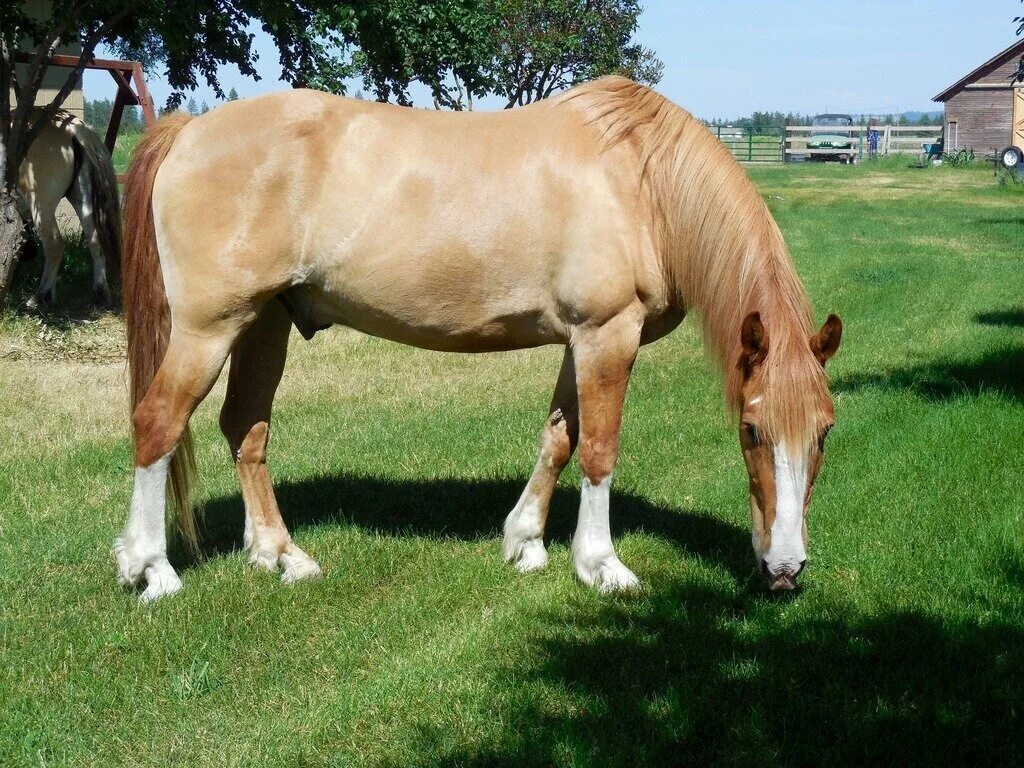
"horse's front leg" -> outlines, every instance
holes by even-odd
[[[603,592],[634,590],[639,586],[639,579],[618,559],[612,542],[609,517],[610,489],[619,449],[622,410],[631,369],[639,347],[642,320],[626,311],[598,328],[579,329],[574,333],[572,348],[576,370],[580,425],[579,454],[582,473],[582,493],[577,528],[572,541],[572,553],[575,570],[581,580]]]
[[[544,567],[548,560],[543,540],[550,502],[560,474],[569,461],[577,443],[579,435],[575,370],[571,350],[567,348],[564,357],[549,411],[549,417],[541,435],[537,462],[528,483],[516,505],[504,522],[503,557],[523,573]]]

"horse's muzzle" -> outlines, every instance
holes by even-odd
[[[788,568],[783,568],[776,572],[771,571],[766,560],[762,559],[761,564],[761,570],[772,592],[790,591],[796,589],[796,579],[803,570],[807,560],[802,561],[795,570]]]

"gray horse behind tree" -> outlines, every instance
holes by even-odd
[[[65,245],[58,227],[57,209],[61,200],[66,198],[77,213],[93,262],[92,288],[94,300],[106,308],[112,305],[112,299],[107,274],[109,265],[117,272],[120,256],[120,202],[116,175],[110,154],[98,135],[76,116],[62,111],[57,114],[32,144],[20,169],[19,185],[22,201],[22,215],[30,221],[41,242],[45,261],[37,298],[42,306],[55,307],[57,275],[64,253]]]

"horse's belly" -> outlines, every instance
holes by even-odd
[[[306,285],[288,293],[293,312],[301,315],[309,327],[317,329],[335,324],[344,325],[367,334],[426,349],[457,352],[483,352],[516,349],[566,342],[564,330],[556,318],[551,318],[541,302],[500,303],[496,306],[482,297],[418,292],[412,287],[396,290],[366,290],[365,286],[353,285],[330,286]]]

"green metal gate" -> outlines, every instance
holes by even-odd
[[[709,128],[740,162],[784,162],[784,144],[785,132],[784,128],[773,128],[754,132],[753,128],[733,126],[709,126]]]

